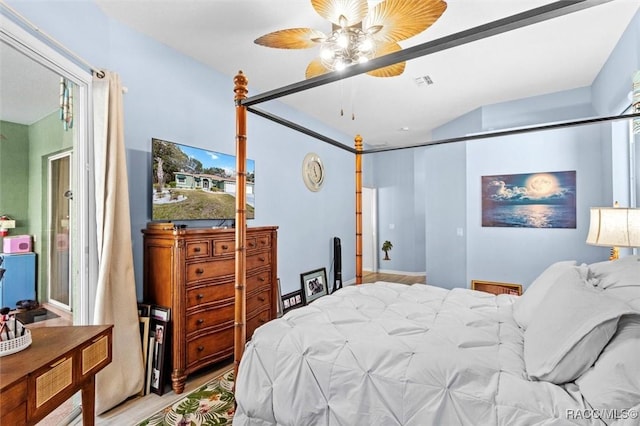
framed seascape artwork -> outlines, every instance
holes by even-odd
[[[282,301],[283,309],[283,314],[291,310],[305,305],[304,295],[301,289],[296,291],[286,294],[281,297]]]
[[[485,176],[481,176],[482,192],[482,227],[489,227],[564,228],[576,228],[576,171],[561,171],[559,172],[549,172]]]
[[[326,268],[320,268],[318,269],[301,274],[301,285],[305,295],[306,303],[309,303],[318,298],[328,293],[327,286],[327,281]]]

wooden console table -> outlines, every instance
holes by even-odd
[[[82,413],[84,426],[94,425],[95,415],[95,374],[111,362],[112,356],[112,325],[96,326],[39,327],[30,329],[32,336],[32,343],[27,349],[0,358],[0,425],[34,425],[78,391],[82,391]]]

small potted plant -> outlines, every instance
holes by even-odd
[[[390,241],[386,240],[383,244],[382,246],[382,250],[385,254],[385,256],[383,260],[390,260],[389,254],[388,253],[393,247],[392,243]]]

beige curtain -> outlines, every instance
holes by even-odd
[[[138,319],[132,248],[128,186],[124,140],[122,90],[119,75],[107,71],[103,78],[93,78],[94,147],[96,214],[99,270],[94,318],[94,324],[113,324],[113,362],[96,376],[96,413],[102,413],[138,392],[143,386],[144,373]]]

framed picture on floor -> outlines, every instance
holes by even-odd
[[[283,300],[281,296],[281,282],[279,277],[277,280],[277,313],[276,317],[279,318],[283,315]]]
[[[301,289],[296,291],[286,294],[281,297],[282,301],[283,309],[283,314],[291,310],[305,305],[304,295]]]
[[[153,354],[150,388],[151,392],[155,393],[161,396],[164,394],[165,382],[166,382],[165,373],[166,368],[165,363],[167,343],[168,323],[163,321],[153,321],[154,340],[150,342],[153,346]]]
[[[301,274],[301,284],[305,297],[306,303],[309,303],[316,299],[325,295],[328,293],[327,286],[327,279],[326,268],[321,268]]]

